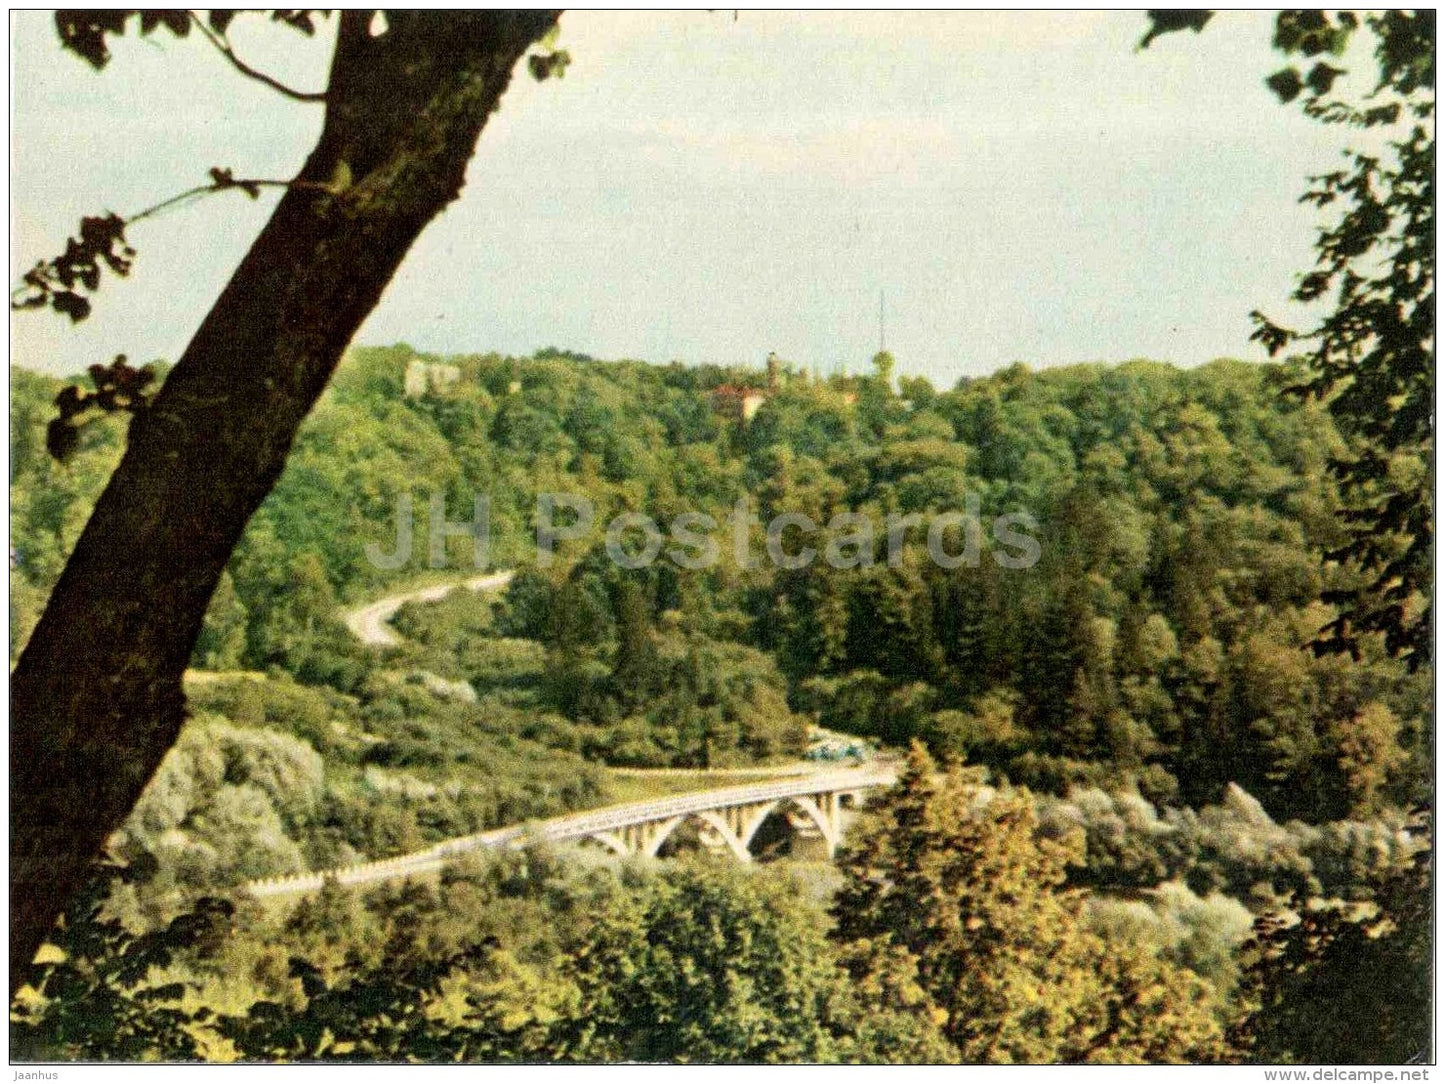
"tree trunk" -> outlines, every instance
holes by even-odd
[[[369,12],[341,14],[322,135],[293,188],[287,192],[151,405],[131,426],[127,450],[95,509],[11,678],[11,993],[27,979],[35,953],[107,838],[120,827],[179,731],[185,711],[181,683],[210,597],[241,533],[283,470],[293,439],[357,328],[370,313],[418,233],[461,191],[467,162],[522,53],[556,23],[556,12],[391,13],[385,34],[371,37]]]

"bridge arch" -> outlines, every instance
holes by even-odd
[[[644,852],[647,857],[655,857],[661,848],[680,826],[691,820],[715,831],[738,861],[751,862],[751,855],[746,846],[724,817],[714,810],[705,809],[694,811],[667,821],[648,843]]]
[[[831,855],[838,842],[839,828],[833,817],[828,814],[832,804],[827,796],[821,807],[813,796],[795,795],[770,801],[744,813],[738,835],[743,846],[749,849],[750,854],[760,832],[772,820],[787,820],[789,813],[801,814],[817,829]],[[798,830],[790,825],[789,832],[795,837]]]
[[[817,803],[812,796],[798,795],[787,800],[792,804],[803,811],[819,830],[828,846],[830,855],[838,840],[838,832],[834,821]]]
[[[619,856],[626,857],[631,853],[624,841],[611,831],[597,831],[584,838],[601,846]]]

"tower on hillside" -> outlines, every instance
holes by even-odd
[[[770,351],[766,362],[768,389],[770,393],[777,392],[780,380],[781,363],[775,352]]]
[[[872,358],[877,380],[886,389],[891,390],[895,363],[892,354],[885,350],[881,350]]]
[[[891,391],[895,360],[886,347],[885,304],[885,292],[880,289],[878,314],[879,324],[879,345],[877,353],[873,356],[872,361],[878,381],[886,389]]]

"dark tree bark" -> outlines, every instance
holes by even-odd
[[[556,23],[557,12],[390,13],[387,32],[373,39],[366,11],[341,14],[322,135],[293,188],[287,192],[150,407],[131,424],[128,448],[93,513],[11,678],[11,993],[27,978],[35,953],[106,840],[121,825],[179,731],[185,710],[181,682],[214,587],[250,517],[277,481],[299,426],[324,388],[350,338],[375,305],[419,232],[459,193],[475,142],[525,50]]]

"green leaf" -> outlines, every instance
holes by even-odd
[[[1306,82],[1312,92],[1317,95],[1327,94],[1338,77],[1345,74],[1345,69],[1336,68],[1324,62],[1320,62],[1313,67],[1306,78]]]
[[[1201,32],[1213,16],[1214,11],[1205,9],[1158,9],[1145,11],[1150,23],[1149,30],[1138,44],[1137,49],[1145,49],[1157,38],[1165,34],[1188,30],[1192,30],[1197,33]]]
[[[1304,85],[1296,69],[1291,67],[1276,72],[1265,80],[1266,84],[1280,99],[1282,103],[1288,103],[1298,96]]]

